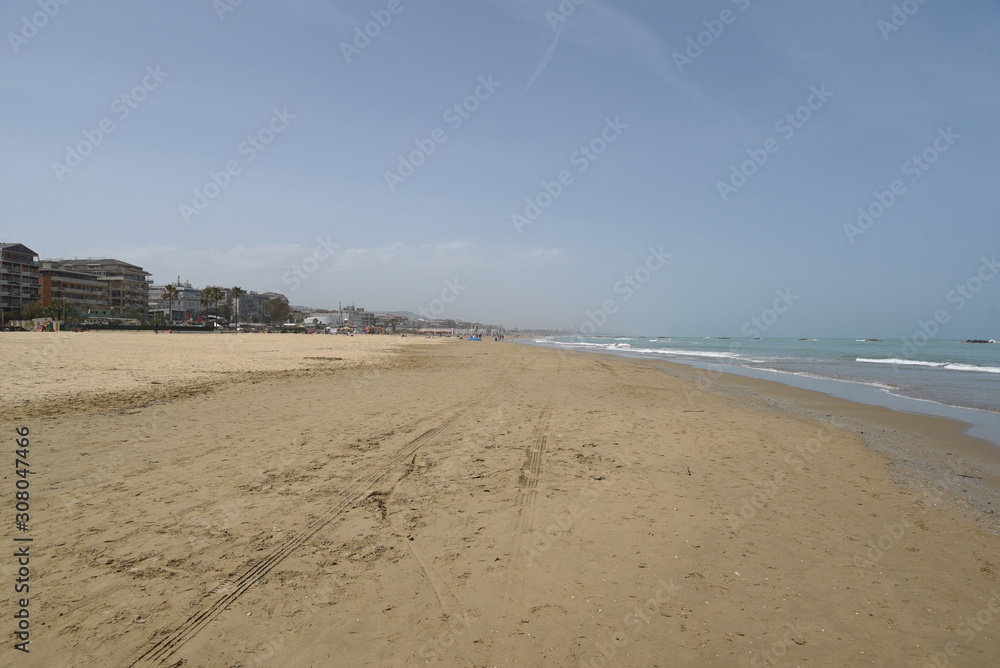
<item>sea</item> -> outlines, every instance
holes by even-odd
[[[920,340],[808,339],[688,337],[570,336],[535,337],[532,342],[537,345],[664,360],[704,369],[776,381],[858,402],[884,406],[897,410],[957,419],[971,425],[968,433],[992,441],[1000,447],[1000,342],[979,343],[933,339]]]

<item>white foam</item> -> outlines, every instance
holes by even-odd
[[[906,366],[944,367],[947,363],[942,363],[914,360],[910,360],[894,358],[881,359],[861,358],[857,358],[856,362],[897,365]]]
[[[910,360],[894,358],[882,359],[856,358],[856,362],[883,364],[902,366],[913,366],[937,368],[947,370],[986,373],[1000,374],[1000,367],[983,366],[971,364],[948,362],[933,362],[917,360]]]
[[[993,367],[955,363],[949,363],[943,368],[950,370],[979,372],[984,373],[991,373],[995,374],[1000,373],[1000,367]]]
[[[829,381],[849,383],[868,386],[888,391],[897,389],[896,386],[891,385],[874,381],[866,381],[855,379],[849,379],[837,378],[805,372],[790,371],[771,368],[767,367],[761,369],[779,374],[785,374],[825,381]]]
[[[672,349],[665,349],[654,352],[660,352],[665,354],[669,354],[681,356],[690,356],[716,358],[740,358],[741,356],[735,353],[727,352],[697,351],[691,351]]]
[[[573,342],[544,341],[557,345],[576,348],[597,348],[610,351],[618,351],[650,355],[667,356],[696,357],[716,359],[743,359],[741,355],[729,352],[709,351],[699,351],[665,348],[655,348],[635,347],[627,343],[595,343],[583,341]]]

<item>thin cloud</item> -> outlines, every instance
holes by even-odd
[[[559,2],[548,2],[541,5],[533,0],[495,0],[494,4],[516,19],[553,33],[552,40],[524,88],[526,92],[548,67],[562,41],[586,51],[612,58],[626,58],[636,62],[666,84],[696,90],[696,88],[682,79],[673,66],[669,46],[664,39],[627,12],[603,0],[590,0],[577,7],[571,15],[564,17],[559,13]]]
[[[562,22],[559,27],[555,32],[555,36],[553,41],[546,53],[524,88],[525,93],[528,91],[534,82],[544,71],[547,67],[557,48],[564,28],[566,24]]]

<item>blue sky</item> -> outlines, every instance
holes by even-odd
[[[285,293],[293,303],[334,308],[340,298],[374,309],[409,310],[528,327],[563,327],[651,335],[734,335],[783,295],[793,295],[763,336],[904,336],[943,312],[941,337],[999,338],[1000,281],[990,261],[1000,250],[997,217],[1000,206],[1000,4],[990,1],[698,1],[522,0],[333,2],[324,0],[104,1],[13,0],[0,6],[3,144],[0,237],[26,244],[45,257],[111,256],[143,265],[159,284],[175,279]],[[875,215],[858,225],[859,207]]]

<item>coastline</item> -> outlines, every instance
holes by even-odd
[[[738,400],[752,398],[774,409],[830,423],[856,433],[869,448],[890,458],[899,483],[919,491],[935,491],[946,501],[962,506],[971,506],[972,514],[993,532],[1000,534],[1000,447],[988,440],[969,434],[970,423],[936,415],[898,411],[884,406],[863,403],[767,379],[756,378],[725,372],[703,374],[699,368],[680,363],[649,360],[651,364],[672,375],[696,383],[700,391],[717,392]],[[583,353],[606,355],[610,353]]]
[[[32,431],[34,567],[32,655],[18,658],[25,665],[154,665],[160,660],[189,665],[622,665],[924,665],[940,656],[971,667],[993,665],[1000,535],[969,507],[906,479],[909,469],[863,442],[851,408],[795,390],[721,379],[702,390],[687,366],[491,342],[429,341],[391,348],[350,362],[339,350],[358,341],[314,336],[326,351],[304,350],[301,337],[271,338],[271,357],[236,356],[261,370],[232,369],[202,392],[197,380],[178,380],[171,396],[146,396],[137,385],[108,396],[65,394],[5,411],[0,426],[7,433],[23,419]],[[912,451],[911,432],[949,439],[956,425],[879,415],[884,438]],[[152,367],[172,355],[145,338]],[[991,624],[967,625],[985,609]],[[0,600],[5,611],[13,605],[9,591]]]
[[[603,352],[638,359],[657,359],[694,368],[705,378],[721,373],[769,381],[805,390],[810,390],[856,403],[880,406],[899,412],[923,414],[959,421],[968,424],[968,434],[990,441],[1000,449],[1000,404],[983,398],[998,396],[1000,384],[994,389],[990,384],[1000,367],[990,366],[992,359],[961,354],[953,349],[960,341],[942,341],[943,347],[925,355],[937,361],[860,358],[861,350],[844,348],[856,344],[869,345],[863,340],[831,339],[824,350],[796,351],[782,355],[783,345],[793,346],[818,340],[767,340],[767,350],[751,351],[740,347],[743,341],[737,341],[726,350],[695,349],[705,339],[688,339],[670,343],[668,347],[635,348],[630,338],[628,343],[601,344],[590,341],[557,341],[545,336],[539,339],[521,340],[524,344],[593,352]],[[935,369],[925,379],[894,377],[894,362],[911,369]],[[980,381],[986,383],[972,388],[970,371],[981,369]],[[819,369],[825,365],[839,365],[847,356],[847,367],[837,370]],[[875,364],[851,369],[850,357],[856,362],[870,362]],[[939,376],[937,370],[952,368],[952,377]],[[886,376],[871,373],[878,368],[889,370],[890,374]],[[921,382],[931,387],[918,392]],[[880,353],[864,351],[872,356]]]

